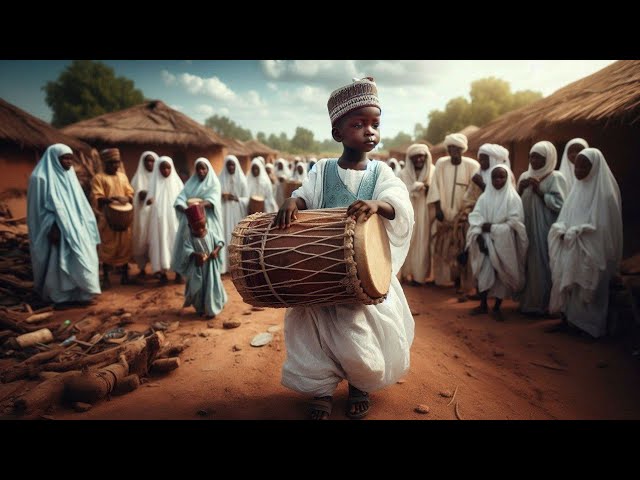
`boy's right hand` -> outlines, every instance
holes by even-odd
[[[280,229],[289,228],[293,220],[297,220],[298,206],[295,198],[287,198],[275,217],[272,225]]]

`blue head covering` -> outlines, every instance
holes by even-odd
[[[74,169],[65,170],[59,161],[59,157],[66,154],[72,154],[71,148],[63,144],[53,144],[46,150],[30,177],[27,202],[27,221],[30,238],[30,246],[34,275],[34,287],[41,293],[52,248],[47,236],[55,221],[61,233],[59,269],[70,278],[73,284],[93,293],[100,293],[98,274],[98,259],[96,245],[101,242],[94,214],[78,180]]]

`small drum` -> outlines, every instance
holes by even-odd
[[[254,214],[240,221],[234,230],[229,248],[232,281],[246,303],[258,307],[284,308],[299,305],[333,305],[346,303],[377,304],[385,299],[391,283],[391,255],[388,237],[381,217],[374,215],[366,221],[346,218],[346,208],[299,211],[295,222],[287,230],[279,230],[271,226],[275,213]]]
[[[203,200],[200,198],[195,198],[195,197],[187,200],[187,206],[189,207],[195,204],[201,203]]]
[[[112,202],[105,207],[104,212],[106,221],[112,230],[117,231],[126,231],[133,223],[134,214],[133,205],[129,203],[123,205],[117,202]]]
[[[283,189],[285,199],[290,198],[292,193],[302,185],[302,182],[295,180],[286,180],[284,186],[284,191]]]
[[[265,211],[265,206],[264,197],[260,196],[251,196],[249,200],[248,207],[248,213],[249,215],[257,213],[261,213]]]

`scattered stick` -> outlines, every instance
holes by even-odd
[[[450,401],[447,405],[448,406],[450,406],[453,402],[455,398],[456,394],[458,390],[458,386],[456,386],[455,390],[452,397]]]
[[[552,370],[557,371],[567,371],[567,369],[563,367],[560,367],[541,363],[535,362],[529,362],[533,365]]]
[[[463,419],[460,414],[458,408],[458,402],[456,402],[455,405],[455,414],[458,420],[463,420]]]

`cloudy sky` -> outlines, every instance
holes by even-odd
[[[376,80],[383,109],[382,136],[395,136],[400,130],[412,134],[415,123],[427,124],[428,111],[442,109],[451,98],[468,95],[471,81],[492,75],[510,82],[512,90],[533,89],[547,95],[567,84],[607,66],[613,60],[500,60],[494,61],[472,60],[326,60],[222,60],[102,60],[115,69],[116,74],[131,78],[147,98],[159,99],[202,123],[211,114],[225,115],[255,134],[260,130],[267,134],[285,132],[290,138],[298,125],[313,131],[317,140],[330,138],[330,128],[326,104],[330,91],[350,82],[353,77],[373,76]],[[0,64],[0,97],[47,121],[51,121],[52,113],[46,104],[41,87],[48,81],[56,79],[71,60],[2,60]]]

